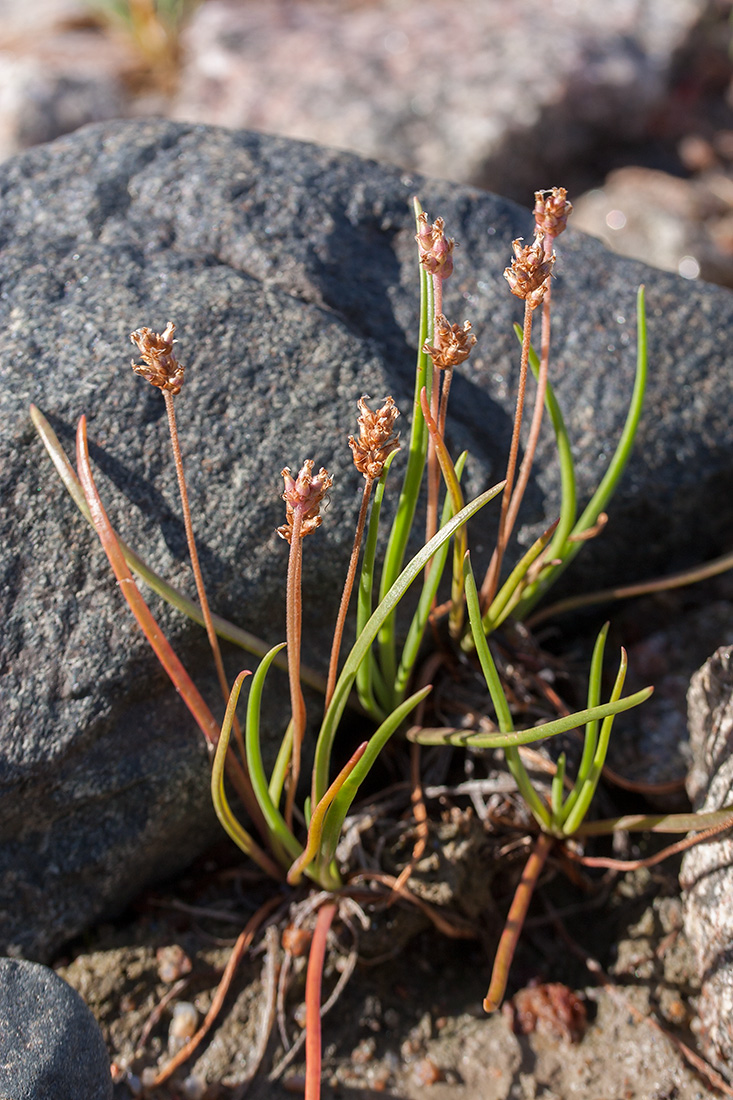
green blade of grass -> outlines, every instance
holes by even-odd
[[[382,474],[377,484],[368,524],[357,595],[357,638],[372,613],[372,597],[374,578],[374,568],[382,503],[386,485],[387,474],[397,452],[392,452],[386,460]],[[357,671],[356,686],[359,699],[366,712],[376,720],[382,720],[385,715],[375,696],[375,676],[379,673],[375,666],[375,659],[372,651]]]
[[[78,509],[90,525],[94,525],[80,482],[59,440],[46,418],[36,406],[30,405],[31,419],[61,480]],[[152,590],[170,605],[201,626],[205,626],[204,618],[199,606],[162,578],[135,553],[115,532],[116,537],[126,563]],[[261,658],[268,652],[268,646],[257,637],[229,622],[220,616],[212,613],[212,620],[218,636]],[[301,680],[321,693],[325,694],[325,679],[319,674],[308,668],[301,668]],[[279,667],[286,668],[286,662],[279,662]]]
[[[466,554],[464,561],[464,583],[470,626],[480,664],[494,707],[500,731],[504,737],[511,737],[514,729],[510,709],[489,647],[483,630],[478,592],[470,563],[470,555]],[[551,814],[533,787],[515,746],[507,740],[503,746],[507,765],[526,803],[541,826],[549,830],[551,823]]]
[[[403,648],[395,682],[395,696],[398,701],[402,701],[415,665],[446,563],[449,549],[449,543],[444,543],[434,557],[428,577],[424,582],[417,608],[413,616]],[[453,513],[452,497],[446,496],[441,519],[441,526],[445,525]],[[463,452],[455,464],[456,476],[460,482],[468,452]]]
[[[500,492],[503,487],[503,482],[483,493],[468,504],[429,540],[402,571],[363,628],[344,665],[336,685],[331,703],[324,717],[316,747],[313,775],[314,779],[313,802],[318,803],[328,786],[328,777],[333,740],[359,666],[366,656],[380,629],[426,564],[445,541],[451,538],[461,526]]]
[[[600,731],[592,765],[584,781],[581,785],[573,807],[567,815],[562,825],[563,833],[568,836],[573,834],[586,816],[600,780],[607,752],[614,719],[614,714],[609,714],[604,718]],[[622,649],[619,668],[610,699],[611,704],[620,698],[626,674],[627,662],[626,651]]]
[[[525,618],[541,597],[573,560],[584,543],[576,538],[595,526],[600,514],[604,511],[615,491],[630,457],[641,416],[646,388],[648,359],[647,354],[647,337],[644,287],[640,286],[637,295],[637,360],[634,386],[628,412],[619,442],[609,465],[597,489],[563,545],[553,549],[554,556],[562,559],[561,564],[550,567],[532,589],[528,591],[518,605],[515,613],[518,618]]]
[[[427,746],[446,745],[484,749],[530,744],[577,728],[590,721],[618,714],[641,704],[653,694],[653,688],[649,687],[617,701],[599,705],[591,710],[584,710],[526,730],[495,734],[447,728],[421,730],[408,733],[408,740]]]
[[[245,743],[247,764],[253,789],[268,829],[279,841],[292,860],[297,858],[302,851],[302,847],[290,830],[271,796],[262,761],[260,741],[260,715],[262,694],[267,673],[276,656],[284,647],[286,643],[280,643],[269,651],[259,664],[250,687],[247,709],[245,732]]]
[[[575,805],[593,764],[597,747],[599,723],[595,720],[586,724],[583,751],[574,786],[565,803],[561,816],[561,821],[565,821]],[[607,621],[598,634],[594,647],[589,676],[587,700],[589,709],[597,706],[600,702],[603,660],[607,636],[610,625]]]
[[[369,740],[365,752],[347,778],[330,807],[325,822],[321,850],[321,860],[326,863],[330,863],[334,856],[344,821],[361,786],[382,750],[390,738],[421,700],[425,698],[433,688],[431,684],[412,695],[399,706],[395,710],[379,727]]]
[[[431,337],[432,317],[432,280],[422,266],[418,264],[420,283],[420,320],[411,430],[405,474],[383,562],[379,593],[380,602],[384,599],[400,573],[413,523],[425,467],[428,445],[428,432],[420,410],[420,393],[424,387],[430,395],[432,383],[432,360],[421,349]],[[394,617],[388,617],[380,630],[379,639],[379,658],[384,681],[388,684],[394,683],[396,672],[396,643]],[[419,201],[414,198],[415,227],[419,228],[419,215],[423,212]]]
[[[232,688],[213,762],[211,778],[211,795],[216,814],[224,829],[237,846],[251,859],[262,866],[262,855],[270,866],[267,872],[277,879],[282,879],[285,875],[259,848],[255,841],[239,822],[232,811],[226,796],[224,784],[224,771],[234,717],[241,687],[245,679],[250,673],[244,670],[236,679]]]

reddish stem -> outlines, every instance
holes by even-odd
[[[512,437],[506,475],[506,481],[502,500],[497,543],[481,589],[481,603],[484,611],[490,606],[496,593],[503,558],[508,540],[507,525],[507,514],[514,484],[521,426],[523,413],[532,325],[532,312],[529,301],[525,301],[525,309],[519,381]]]
[[[228,703],[230,688],[226,675],[216,632],[214,626],[203,579],[194,534],[176,419],[173,394],[163,389],[171,442],[178,483],[188,549],[198,597],[209,643],[214,659],[217,675],[225,704]],[[236,715],[233,721],[233,729],[242,759],[246,760],[241,730]]]
[[[543,302],[541,354],[533,416],[529,434],[515,489],[512,495],[507,515],[505,537],[507,541],[511,535],[528,482],[538,442],[543,416],[549,369],[551,285],[551,280],[548,280]],[[546,256],[548,241],[552,253],[552,238],[546,236],[545,241]]]
[[[122,549],[102,503],[92,473],[87,441],[86,418],[82,415],[77,428],[77,462],[79,478],[95,529],[107,556],[122,593],[156,656],[196,721],[210,746],[215,748],[220,735],[220,728],[203,698],[162,632],[140,592],[125,559]],[[246,808],[255,821],[263,820],[249,781],[235,756],[229,751],[226,762],[227,772]],[[267,855],[256,846],[253,860],[268,873],[280,878],[279,870]]]
[[[305,1000],[306,1012],[306,1036],[305,1049],[306,1063],[305,1100],[320,1100],[322,1052],[321,1035],[321,998],[322,978],[328,935],[337,907],[334,902],[327,902],[319,909],[309,955],[306,982]]]
[[[295,795],[299,779],[302,745],[306,722],[306,708],[300,680],[300,659],[302,628],[302,593],[301,589],[302,567],[302,532],[303,512],[301,508],[294,506],[287,577],[286,620],[286,630],[289,682],[293,730],[293,744],[284,819],[291,830]]]
[[[327,710],[334,692],[337,676],[339,655],[342,642],[344,627],[354,583],[360,549],[373,482],[372,478],[367,477],[365,483],[347,575],[345,582],[335,628],[331,652],[327,685],[325,696],[325,709]]]
[[[542,832],[536,841],[513,899],[495,957],[489,989],[483,1003],[486,1012],[491,1013],[499,1007],[505,993],[509,971],[534,890],[547,857],[554,843],[554,838]]]

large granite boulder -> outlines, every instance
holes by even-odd
[[[308,539],[304,564],[306,660],[323,667],[358,503],[359,483],[345,439],[355,428],[356,398],[392,394],[408,420],[416,340],[417,281],[410,198],[415,192],[460,242],[444,306],[451,320],[472,319],[480,344],[453,387],[449,444],[472,452],[465,483],[471,494],[500,478],[511,427],[518,353],[511,325],[522,313],[501,276],[513,238],[531,233],[529,213],[483,192],[408,176],[353,156],[271,137],[162,122],[95,125],[0,166],[0,321],[3,337],[0,437],[1,589],[0,944],[42,959],[100,913],[118,909],[148,881],[177,871],[215,834],[203,742],[123,605],[101,550],[54,474],[27,417],[29,401],[43,407],[70,450],[77,417],[85,411],[100,488],[119,531],[163,574],[192,592],[161,396],[129,371],[131,329],[175,322],[188,378],[177,406],[202,561],[214,608],[271,642],[283,639],[286,546],[273,532],[283,520],[280,469],[312,456],[336,477],[322,529]],[[570,231],[562,238],[554,288],[554,382],[573,434],[581,500],[599,479],[622,428],[633,377],[636,287],[646,282],[650,319],[650,390],[639,444],[603,537],[586,548],[573,574],[575,586],[641,578],[718,552],[730,533],[731,441],[729,421],[731,377],[722,362],[733,306],[729,293],[645,269]],[[221,709],[202,633],[155,603],[160,619],[214,707]],[[558,478],[548,431],[527,497],[525,539],[557,513]],[[485,565],[497,508],[472,523],[474,562]],[[271,749],[283,722],[284,681],[273,680],[265,735]],[[248,661],[228,651],[232,673]]]

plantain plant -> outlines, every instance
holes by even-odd
[[[325,894],[314,941],[308,999],[307,1098],[319,1096],[320,1045],[314,1038],[325,942],[345,882],[335,854],[346,816],[383,748],[427,699],[431,685],[417,686],[417,666],[432,624],[444,617],[455,653],[480,665],[495,718],[495,734],[412,725],[409,736],[414,745],[456,745],[503,749],[507,765],[537,825],[538,836],[499,946],[485,1008],[492,1011],[502,999],[512,955],[533,889],[551,848],[569,837],[603,829],[586,821],[603,769],[615,716],[647,700],[652,688],[623,696],[627,657],[623,651],[609,699],[602,701],[602,675],[607,626],[599,634],[591,661],[585,709],[519,731],[492,653],[490,635],[508,619],[525,620],[588,540],[602,531],[607,507],[631,453],[643,405],[647,365],[644,293],[638,290],[636,377],[625,427],[604,478],[579,516],[571,445],[549,373],[552,271],[557,261],[554,245],[572,209],[563,188],[537,193],[533,243],[513,242],[513,261],[504,273],[511,291],[524,301],[517,403],[505,478],[467,503],[460,483],[467,455],[452,460],[444,440],[453,371],[467,361],[476,342],[470,322],[452,323],[443,312],[444,283],[452,275],[454,246],[440,217],[433,222],[414,200],[421,307],[414,391],[405,459],[393,519],[380,557],[382,504],[402,449],[394,427],[400,414],[391,396],[373,411],[362,396],[358,401],[358,434],[347,440],[364,483],[350,560],[335,626],[326,681],[300,661],[303,629],[301,587],[304,544],[317,538],[322,500],[332,487],[331,475],[307,458],[295,476],[284,468],[285,522],[277,531],[288,544],[285,640],[272,648],[210,611],[198,557],[178,438],[175,401],[184,381],[184,369],[176,356],[172,322],[159,334],[142,327],[130,335],[142,358],[132,369],[163,393],[198,603],[157,576],[115,533],[94,483],[83,416],[77,431],[77,475],[42,413],[32,407],[31,416],[67,489],[98,534],[125,599],[212,750],[212,802],[228,836],[268,875],[296,887],[304,877]],[[224,702],[222,722],[215,718],[152,616],[132,573],[206,629]],[[544,413],[549,414],[557,446],[562,491],[560,515],[511,568],[504,565],[535,456]],[[584,747],[575,778],[570,782],[564,755],[558,760],[549,795],[534,786],[521,758],[522,747],[584,726]],[[261,703],[272,664],[286,664],[291,712],[269,775],[261,748]],[[497,540],[480,585],[474,577],[468,545],[468,520],[495,499],[499,508]],[[373,731],[335,776],[331,759],[355,700],[373,723]],[[324,701],[308,784],[301,775],[302,748],[309,728],[303,683],[322,691]],[[245,669],[229,684],[217,639],[232,641],[260,659],[253,673]],[[638,827],[711,829],[724,817],[639,819]],[[529,374],[536,379],[533,412],[521,462],[519,450]],[[346,622],[356,587],[355,637],[342,661]],[[227,796],[227,779],[245,807],[251,826],[239,822]],[[403,597],[413,585],[420,589],[413,614],[400,619]],[[541,306],[542,328],[539,355],[532,346],[533,318]],[[408,560],[407,549],[418,524],[422,547]],[[249,693],[241,726],[236,711],[245,684]],[[449,597],[438,605],[443,580]],[[618,819],[604,828],[623,827]]]

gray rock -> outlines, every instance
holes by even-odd
[[[79,994],[51,970],[39,964],[21,960],[0,958],[0,1094],[7,1100],[97,1100],[111,1100],[113,1091],[108,1056],[99,1026]]]
[[[346,443],[360,394],[392,395],[408,420],[416,342],[417,286],[410,196],[417,190],[431,216],[442,214],[460,243],[444,306],[452,321],[470,316],[480,344],[454,383],[448,443],[472,452],[464,483],[470,495],[501,478],[510,431],[519,351],[510,327],[522,310],[501,279],[513,238],[531,232],[528,212],[482,192],[412,177],[355,157],[274,138],[164,122],[94,126],[0,166],[0,317],[4,351],[0,394],[0,590],[2,594],[0,814],[0,941],[42,959],[103,912],[118,911],[145,883],[174,873],[218,833],[209,802],[206,748],[122,604],[101,550],[58,482],[27,419],[30,400],[45,409],[70,451],[77,417],[85,411],[100,489],[120,533],[160,572],[191,592],[161,396],[129,372],[129,331],[145,323],[159,330],[172,318],[188,377],[177,406],[202,562],[214,608],[272,642],[283,640],[286,545],[273,532],[283,519],[279,471],[311,456],[335,475],[335,484],[322,528],[307,540],[304,569],[306,660],[323,668],[358,504],[359,484]],[[586,500],[603,471],[623,425],[634,369],[634,302],[638,282],[647,282],[651,353],[649,411],[607,531],[577,558],[573,586],[631,581],[720,552],[731,526],[720,502],[731,494],[730,373],[720,369],[733,307],[726,291],[697,286],[608,254],[599,243],[569,231],[562,239],[554,289],[554,382],[574,440],[580,499]],[[152,601],[163,625],[218,714],[222,710],[202,633]],[[525,541],[558,512],[558,478],[548,433],[527,495]],[[285,682],[273,675],[263,736],[271,753],[282,729]],[[471,543],[478,571],[486,565],[497,508],[472,523]],[[252,661],[231,651],[225,657],[231,675]]]
[[[684,917],[686,934],[694,949],[701,986],[698,1011],[705,1053],[720,1070],[729,1075],[733,1057],[733,1033],[729,1024],[733,1013],[733,909],[731,902],[733,887],[733,839],[730,835],[693,847],[684,857],[680,877],[685,893]],[[688,778],[688,792],[695,810],[710,812],[733,804],[733,646],[719,648],[693,678],[688,696],[690,737],[693,762]]]
[[[195,12],[185,32],[180,89],[171,109],[175,118],[265,131],[347,149],[412,170],[482,186],[505,195],[531,197],[539,175],[554,176],[562,164],[578,171],[572,185],[590,168],[595,152],[609,145],[641,140],[664,99],[676,52],[687,42],[707,7],[698,0],[681,0],[653,6],[640,0],[611,0],[603,4],[547,4],[539,0],[481,0],[398,2],[387,0],[345,6],[336,0],[274,4],[266,0],[210,0]]]

